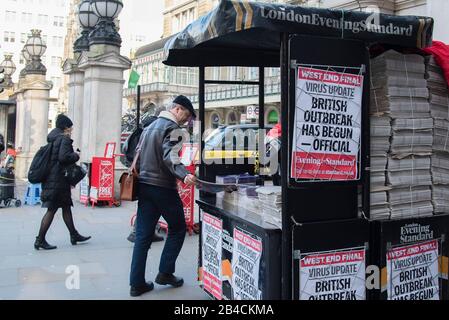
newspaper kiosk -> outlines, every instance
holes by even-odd
[[[433,20],[427,17],[379,15],[378,25],[373,22],[371,13],[299,7],[288,5],[222,0],[215,9],[191,24],[167,42],[165,49],[165,65],[199,67],[199,118],[203,134],[205,119],[205,84],[228,84],[259,85],[259,128],[264,129],[264,67],[280,67],[281,87],[281,119],[282,135],[281,148],[282,220],[281,228],[269,227],[241,208],[224,203],[212,194],[201,192],[198,202],[201,212],[202,231],[199,242],[199,281],[204,290],[214,299],[248,299],[363,300],[371,297],[365,286],[365,268],[370,264],[380,264],[379,256],[371,252],[372,243],[380,243],[379,229],[372,227],[370,232],[370,173],[370,138],[368,108],[370,90],[369,45],[378,44],[410,48],[423,48],[431,43]],[[206,78],[205,68],[211,66],[259,67],[259,82],[221,81]],[[206,165],[202,160],[200,167],[200,179],[215,182],[214,178],[223,172],[240,174],[238,166],[213,164]],[[357,190],[361,190],[362,198],[358,201]],[[359,218],[358,205],[363,213]]]

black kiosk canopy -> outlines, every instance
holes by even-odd
[[[273,67],[279,66],[280,34],[285,33],[360,40],[370,43],[380,43],[411,48],[424,48],[432,43],[433,19],[429,17],[409,16],[396,16],[384,14],[375,14],[357,11],[334,10],[279,4],[251,2],[238,0],[221,0],[220,4],[207,14],[192,23],[165,44],[164,63],[168,65],[179,66],[250,66]]]

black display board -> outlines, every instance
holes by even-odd
[[[288,154],[288,187],[286,201],[287,215],[284,211],[284,219],[289,219],[291,215],[299,222],[309,222],[344,219],[352,219],[357,218],[357,186],[362,185],[364,197],[364,208],[369,208],[369,173],[365,170],[369,165],[369,118],[368,114],[369,100],[369,56],[367,48],[363,42],[340,39],[325,38],[302,36],[291,36],[290,43],[289,107],[288,112],[288,128],[289,132],[288,143],[289,147]],[[290,177],[291,160],[296,104],[296,79],[298,75],[298,66],[309,66],[315,69],[328,70],[350,74],[363,74],[363,86],[361,110],[360,152],[358,156],[359,163],[358,172],[358,180],[344,181],[321,181],[302,179],[294,179]]]
[[[381,277],[380,289],[370,290],[370,298],[374,300],[401,299],[407,299],[422,300],[427,299],[432,295],[429,288],[430,278],[438,279],[439,295],[440,300],[449,300],[448,277],[448,263],[449,249],[447,237],[449,229],[449,214],[429,217],[395,220],[371,221],[371,238],[370,243],[372,264],[379,266]],[[438,250],[438,261],[435,261],[436,250],[432,255],[431,245],[436,242]],[[440,275],[436,277],[433,270],[437,268]],[[389,281],[388,272],[390,277],[397,279],[393,282]],[[387,260],[388,252],[393,259]],[[386,266],[389,262],[390,272]],[[421,246],[424,250],[420,251]]]
[[[301,289],[306,283],[301,286],[301,272],[309,273],[306,276],[311,283],[309,290],[303,290],[309,293],[301,297],[305,300],[313,299],[326,300],[338,300],[355,298],[350,293],[356,285],[355,280],[356,276],[349,276],[353,271],[348,270],[342,274],[333,274],[331,268],[338,266],[347,268],[351,267],[360,269],[357,273],[360,279],[356,281],[363,291],[364,283],[365,268],[360,264],[354,267],[356,263],[352,263],[344,260],[347,253],[363,251],[365,257],[362,265],[369,266],[369,221],[361,219],[354,219],[350,220],[346,220],[311,223],[305,223],[296,225],[293,230],[293,246],[294,250],[293,259],[293,274],[292,295],[294,299],[300,299]],[[313,256],[325,255],[329,255],[328,261],[324,260],[320,264],[313,268],[300,268],[301,259]],[[351,279],[347,281],[349,287],[345,289],[341,287],[341,283],[333,283],[331,279],[344,279],[346,274]],[[332,261],[332,257],[343,257],[341,261]],[[321,272],[321,275],[317,277],[315,272]],[[316,294],[311,294],[313,290],[317,291]],[[319,277],[322,281],[316,281]]]
[[[215,295],[205,288],[205,283],[203,255],[203,250],[207,250],[210,262],[214,260],[215,250],[205,249],[203,245],[203,234],[205,226],[204,213],[222,222],[221,268],[220,272],[221,284],[221,299],[232,300],[239,295],[244,299],[252,299],[260,289],[258,299],[281,299],[281,230],[263,223],[255,215],[251,215],[236,206],[223,206],[213,201],[197,200],[202,212],[201,226],[202,232],[200,233],[198,262],[199,270],[200,285],[207,294],[214,299],[220,299],[220,294]],[[256,263],[242,253],[239,257],[234,256],[234,247],[238,243],[234,237],[235,231],[244,237],[239,240],[240,245],[247,241],[246,249],[250,245],[248,239],[260,244],[260,255]],[[238,288],[232,286],[232,273],[239,275],[235,283],[239,283]],[[250,255],[258,252],[257,248],[248,251]],[[258,272],[257,276],[251,277],[253,272]],[[210,243],[215,242],[212,238]],[[238,270],[235,264],[239,265]]]

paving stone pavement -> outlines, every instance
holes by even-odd
[[[45,211],[41,206],[23,206],[19,208],[0,208],[0,299],[100,299],[185,300],[209,300],[208,296],[197,286],[198,235],[187,235],[177,263],[176,274],[183,277],[185,281],[184,286],[180,288],[156,285],[154,290],[137,298],[129,297],[129,273],[133,244],[126,240],[130,230],[130,219],[135,210],[135,203],[124,202],[121,207],[106,208],[100,207],[92,208],[81,205],[78,201],[74,201],[75,205],[73,209],[75,225],[82,235],[89,235],[93,238],[85,243],[72,246],[60,210],[56,215],[46,239],[50,244],[57,245],[57,250],[37,251],[32,247],[39,228],[40,221]],[[160,255],[165,242],[153,243],[149,253],[146,272],[147,280],[153,281],[157,273]],[[70,266],[77,266],[80,275],[79,289],[67,289],[66,282],[69,276],[74,274]],[[24,187],[21,183],[16,190],[23,201]],[[75,283],[68,281],[69,285]]]

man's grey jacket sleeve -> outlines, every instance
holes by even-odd
[[[177,144],[181,142],[175,140],[171,140],[171,135],[169,134],[164,137],[162,148],[163,148],[163,161],[165,165],[172,174],[177,178],[183,181],[185,177],[190,173],[181,162],[177,151],[181,148],[176,148]]]

